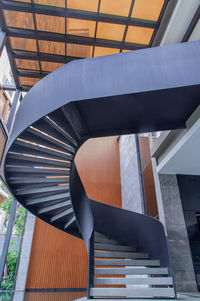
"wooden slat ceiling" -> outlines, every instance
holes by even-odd
[[[16,1],[1,0],[0,4],[1,14],[1,26],[2,30],[6,31],[9,38],[7,48],[10,52],[10,56],[14,63],[15,79],[17,78],[18,85],[28,88],[32,86],[48,73],[73,60],[112,54],[144,48],[151,47],[163,15],[167,5],[168,0],[57,0],[21,0]]]

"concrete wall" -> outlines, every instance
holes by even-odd
[[[140,213],[144,212],[143,211],[141,192],[140,181],[138,166],[137,150],[136,145],[136,140],[135,135],[127,135],[123,136],[120,136],[119,142],[120,158],[120,166],[121,180],[122,202],[122,208]]]
[[[176,175],[169,175],[159,174],[156,181],[155,180],[158,204],[159,214],[161,222],[165,225],[166,232],[168,236],[169,245],[174,269],[175,276],[175,280],[176,288],[178,292],[196,292],[197,288],[193,265],[190,249],[184,217],[182,205]]]

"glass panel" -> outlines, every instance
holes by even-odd
[[[60,63],[50,62],[41,62],[41,65],[42,71],[47,71],[51,72],[55,70],[64,65],[65,64]]]
[[[36,41],[32,39],[18,38],[14,37],[10,37],[11,46],[13,49],[17,49],[31,51],[35,51],[35,52],[37,51],[36,42]]]
[[[154,30],[150,28],[139,27],[133,26],[129,26],[128,29],[125,41],[127,42],[143,44],[149,44],[150,41]]]
[[[91,57],[92,53],[92,46],[83,45],[71,44],[67,44],[67,56],[71,56],[87,58]]]
[[[36,19],[37,29],[43,31],[56,32],[61,33],[65,33],[65,18],[61,17],[51,16],[44,15],[40,15],[36,14]]]
[[[40,79],[39,78],[35,78],[23,77],[19,77],[20,83],[21,85],[25,85],[32,86],[38,82],[39,82]]]
[[[68,20],[67,18],[67,34],[69,34],[81,36],[94,37],[95,29],[96,22],[84,20],[74,19],[69,18]]]
[[[67,0],[67,7],[70,8],[79,10],[83,10],[96,12],[98,8],[98,0]]]
[[[21,68],[31,70],[39,70],[39,65],[38,61],[29,60],[21,59],[15,59],[15,61],[17,68]]]
[[[65,44],[63,43],[48,41],[38,41],[39,45],[39,48],[40,52],[55,54],[65,55]]]
[[[10,11],[4,10],[3,12],[7,27],[8,26],[21,28],[28,29],[34,29],[34,27],[33,18],[31,13],[20,12],[14,11]]]
[[[34,1],[36,4],[40,4],[54,6],[61,7],[65,7],[65,0],[35,0]]]
[[[108,23],[99,22],[98,24],[97,33],[97,38],[108,39],[120,41],[122,40],[125,28],[125,25],[112,24]]]
[[[120,50],[119,49],[111,48],[99,47],[95,47],[94,55],[95,57],[100,56],[109,55],[119,53]]]
[[[132,17],[136,18],[140,18],[150,20],[158,20],[162,7],[164,3],[164,0],[136,0],[134,4],[133,12],[132,13]]]
[[[116,15],[123,16],[128,16],[129,13],[132,0],[117,0],[113,1],[107,0],[101,0],[100,12],[103,13]]]

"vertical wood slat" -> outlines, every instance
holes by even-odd
[[[62,288],[86,288],[87,284],[87,253],[83,241],[69,235],[37,219],[35,226],[31,255],[27,280],[26,289]],[[106,138],[90,139],[82,146],[77,155],[76,160],[76,164],[82,181],[84,185],[89,198],[115,206],[121,207],[121,195],[120,172],[119,151],[117,137],[108,137]],[[24,299],[28,301],[33,299]],[[30,296],[26,298],[31,298]]]

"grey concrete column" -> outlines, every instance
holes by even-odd
[[[27,216],[25,232],[22,244],[22,248],[21,253],[19,266],[17,276],[13,301],[23,301],[24,299],[24,294],[26,286],[26,282],[28,271],[29,262],[31,253],[32,242],[34,230],[35,220],[35,216],[28,212]]]
[[[126,135],[120,137],[119,141],[120,161],[121,184],[122,198],[122,208],[139,213],[143,213],[142,195],[141,193],[140,178],[138,164],[138,160],[136,144],[136,139],[135,135]]]
[[[191,254],[190,249],[184,217],[181,199],[180,197],[177,179],[176,175],[168,175],[160,174],[155,177],[155,169],[154,171],[154,175],[156,191],[158,202],[158,208],[160,217],[165,227],[168,238],[170,251],[173,265],[174,269],[175,279],[176,288],[178,292],[198,292],[195,276]]]

